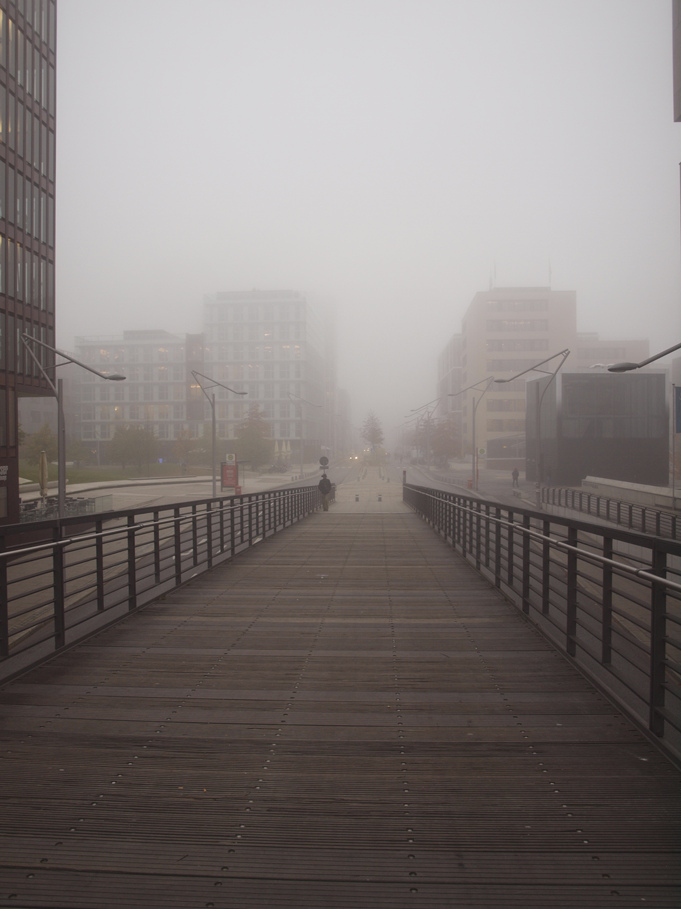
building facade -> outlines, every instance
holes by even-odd
[[[18,423],[18,399],[25,395],[47,396],[52,392],[32,358],[27,356],[21,337],[26,334],[53,346],[55,337],[55,154],[56,78],[56,0],[25,0],[16,3],[0,0],[0,523],[15,523],[19,521]],[[36,349],[40,362],[47,367],[53,365],[53,359]]]
[[[452,337],[438,358],[438,392],[443,410],[459,417],[465,450],[471,454],[474,435],[479,465],[499,469],[525,468],[526,450],[526,384],[545,371],[551,373],[561,365],[560,351],[570,350],[565,369],[574,370],[594,370],[625,360],[639,362],[649,355],[649,341],[601,339],[597,333],[577,332],[576,292],[556,291],[546,287],[516,288],[495,288],[476,294],[463,319],[461,333]],[[525,370],[530,370],[526,375],[512,379]]]
[[[153,433],[160,443],[160,455],[166,457],[171,454],[173,444],[189,431],[194,438],[202,433],[203,405],[192,389],[191,370],[203,371],[204,340],[201,335],[176,335],[163,330],[132,330],[123,332],[122,336],[80,337],[75,339],[75,357],[99,371],[120,373],[126,376],[126,382],[103,382],[91,373],[81,369],[68,370],[69,400],[75,401],[74,436],[106,459],[108,444],[113,438],[117,427],[142,427]]]
[[[481,393],[490,378],[507,379],[574,345],[576,334],[576,293],[572,291],[556,291],[546,287],[521,287],[517,288],[495,288],[476,294],[465,315],[462,324],[462,389],[475,384],[479,388],[462,393],[462,426],[464,439],[470,451],[473,435],[473,418],[475,414],[475,438],[481,466],[508,468],[524,466],[525,448],[525,377],[501,384],[490,383],[485,395]],[[557,360],[545,368],[556,368]]]
[[[247,397],[237,399],[228,391],[216,388],[216,417],[218,438],[227,440],[236,438],[239,425],[252,407],[258,408],[270,425],[276,459],[296,465],[314,460],[335,447],[337,433],[335,384],[332,334],[322,312],[302,294],[295,291],[254,291],[226,292],[206,296],[204,302],[205,374],[239,391],[247,391]]]
[[[126,382],[109,383],[82,369],[64,370],[65,380],[69,382],[68,399],[76,402],[75,414],[67,413],[67,424],[73,419],[74,436],[105,460],[117,427],[144,427],[159,441],[159,457],[173,457],[174,443],[181,439],[210,439],[213,394],[215,398],[216,431],[221,453],[229,450],[251,408],[256,408],[269,425],[275,459],[294,467],[326,454],[334,457],[347,419],[341,419],[345,403],[335,393],[332,342],[323,319],[303,295],[292,291],[221,292],[204,298],[204,333],[176,335],[163,330],[128,330],[117,336],[76,338],[75,357],[99,371],[125,374]]]

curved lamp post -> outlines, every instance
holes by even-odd
[[[681,349],[681,342],[638,363],[628,362],[619,362],[608,366],[608,371],[617,373],[629,371],[637,369],[647,365],[677,350]]]
[[[478,490],[478,454],[476,444],[476,416],[478,407],[482,399],[492,384],[495,380],[492,375],[486,378],[470,385],[456,393],[450,393],[448,396],[456,397],[470,390],[472,390],[480,392],[479,396],[473,399],[472,426],[472,447],[473,451],[472,464],[472,478],[471,485],[474,490]],[[478,387],[485,383],[483,388]]]
[[[302,481],[304,477],[304,435],[303,404],[307,404],[314,407],[323,408],[325,404],[317,404],[291,392],[286,393],[290,400],[298,403],[300,418],[300,446],[301,468],[300,476]]]
[[[551,377],[541,393],[537,395],[536,418],[537,447],[536,452],[536,470],[537,476],[535,485],[536,495],[536,508],[541,509],[541,482],[542,478],[541,435],[541,407],[545,394],[563,365],[570,353],[570,349],[565,349],[507,379],[494,379],[495,383],[501,384],[510,382],[532,371],[540,372]],[[557,358],[562,358],[558,365],[553,371],[540,369],[543,365]]]
[[[677,350],[681,349],[681,342],[656,354],[638,363],[628,362],[621,362],[612,364],[607,367],[609,372],[621,373],[635,370],[647,365]],[[676,385],[672,385],[671,431],[672,439],[672,508],[675,508],[676,492],[676,445],[675,441],[677,425],[676,416],[676,400],[678,389]]]
[[[125,380],[125,376],[115,373],[104,373],[78,360],[72,356],[41,341],[26,333],[22,333],[22,341],[26,350],[54,393],[57,403],[58,479],[58,515],[60,519],[64,516],[66,495],[65,452],[65,425],[63,407],[63,379],[58,379],[55,384],[38,358],[32,346],[34,344],[54,354],[62,357],[65,362],[57,363],[49,369],[64,365],[66,361],[72,363],[84,369],[105,380],[118,381]]]
[[[196,371],[192,369],[191,373],[200,388],[211,406],[212,418],[212,497],[217,498],[216,459],[216,422],[215,393],[208,394],[209,390],[216,387],[221,387],[237,395],[247,395],[246,391],[237,391],[210,377]],[[205,387],[200,379],[204,379],[212,384]]]

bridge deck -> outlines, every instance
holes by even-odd
[[[23,907],[135,907],[243,909],[250,907],[523,907],[680,906],[681,890],[680,774],[497,593],[399,502],[395,483],[392,498],[355,507],[353,496],[283,532],[0,691],[0,905]]]

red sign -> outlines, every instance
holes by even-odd
[[[223,463],[221,465],[221,484],[222,488],[233,488],[238,486],[238,464],[234,463]]]

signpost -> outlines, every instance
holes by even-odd
[[[238,473],[238,464],[236,454],[227,454],[225,461],[221,463],[221,489],[231,488],[235,489],[239,486]]]

